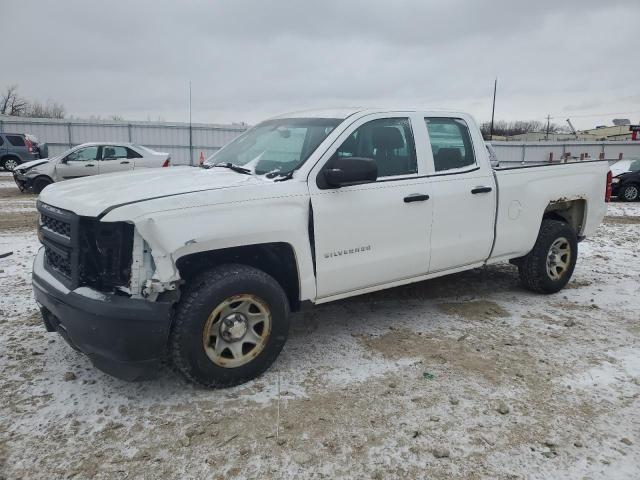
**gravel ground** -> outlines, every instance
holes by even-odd
[[[9,176],[0,176],[0,253],[15,252],[0,263],[0,479],[129,479],[360,478],[623,479],[640,478],[640,294],[640,204],[611,204],[607,218],[594,237],[580,244],[580,255],[574,278],[564,291],[546,297],[521,289],[514,266],[498,265],[321,306],[294,319],[289,341],[275,365],[259,379],[231,390],[209,391],[192,387],[167,369],[157,380],[130,384],[102,374],[57,335],[44,331],[30,288],[30,265],[38,246],[34,230],[34,195],[16,195]]]

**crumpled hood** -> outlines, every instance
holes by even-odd
[[[127,172],[100,175],[55,183],[47,187],[39,197],[39,201],[85,216],[98,216],[111,207],[169,196],[202,191],[262,184],[268,180],[252,175],[246,175],[222,168],[208,169],[189,167],[172,167],[168,168],[143,169]]]
[[[22,163],[15,169],[17,170],[24,170],[40,165],[44,164],[49,162],[49,159],[36,159],[38,160],[33,160],[28,162]]]

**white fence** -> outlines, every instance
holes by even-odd
[[[200,124],[152,122],[99,121],[75,120],[37,119],[18,117],[0,116],[0,132],[15,133],[29,133],[35,135],[40,142],[46,143],[49,147],[49,155],[52,156],[81,143],[105,141],[132,142],[171,154],[173,164],[197,164],[201,153],[205,158],[245,131],[249,127],[242,125],[222,125]]]
[[[602,141],[598,142],[580,141],[569,142],[565,141],[501,142],[491,142],[495,149],[498,158],[501,164],[534,164],[544,162],[561,162],[567,157],[571,160],[594,160],[598,159],[617,160],[621,158],[640,158],[640,141]]]
[[[35,135],[40,141],[48,144],[50,157],[80,143],[99,141],[116,141],[137,143],[158,150],[171,153],[173,164],[198,164],[201,152],[206,158],[247,129],[246,125],[222,125],[154,122],[99,121],[39,119],[5,116],[0,116],[0,132],[27,133]],[[570,159],[600,159],[616,160],[620,158],[640,158],[640,141],[603,141],[599,142],[581,141],[557,141],[505,142],[493,141],[500,164],[513,164],[551,162],[560,162],[568,155]]]

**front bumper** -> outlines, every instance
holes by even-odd
[[[19,174],[18,172],[14,171],[13,174],[14,181],[20,190],[22,191],[30,189],[32,185],[32,179],[23,174]]]
[[[101,293],[84,287],[71,291],[67,289],[44,268],[44,249],[40,249],[36,257],[33,269],[33,287],[36,300],[42,306],[43,320],[48,331],[58,331],[73,348],[86,354],[97,368],[115,377],[130,381],[151,378],[158,372],[158,366],[165,356],[171,320],[172,304],[167,302],[154,302],[118,295]]]

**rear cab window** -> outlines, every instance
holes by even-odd
[[[477,166],[469,130],[467,124],[462,119],[441,117],[427,117],[425,120],[427,128],[434,161],[434,166],[436,173],[441,172],[449,172],[454,173],[458,171],[464,172]]]

